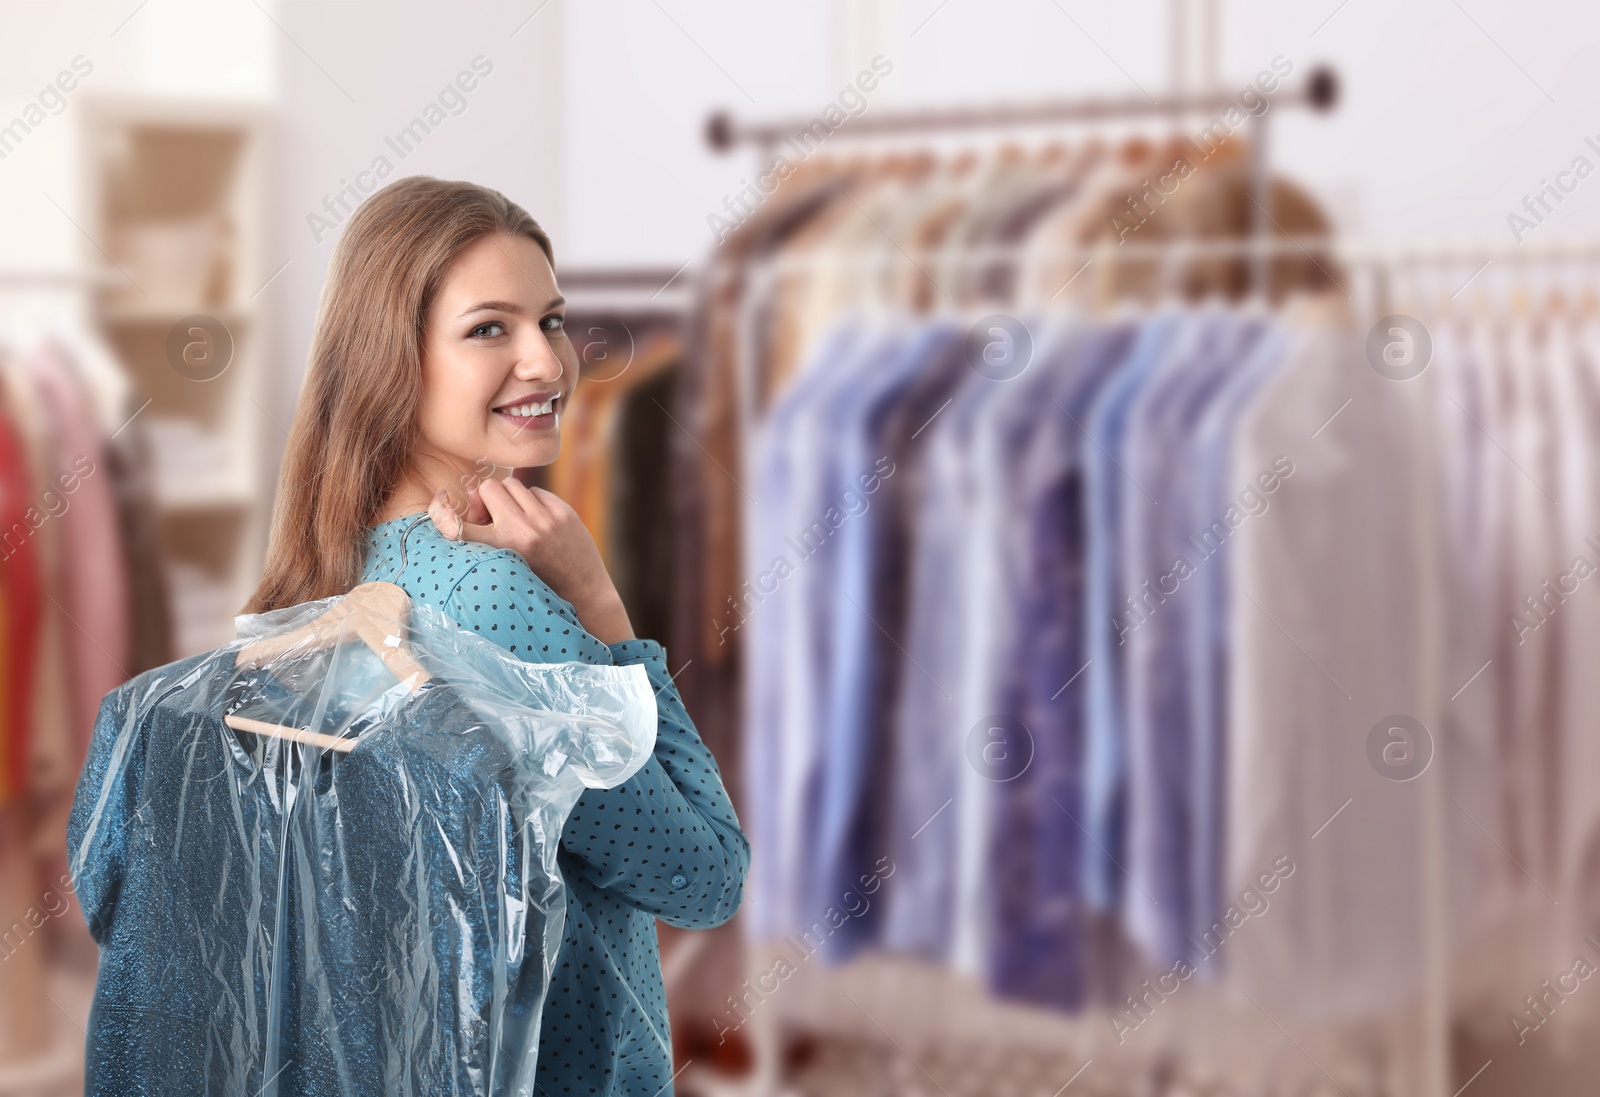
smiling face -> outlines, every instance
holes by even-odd
[[[564,330],[564,305],[550,261],[536,240],[494,233],[466,247],[454,261],[427,311],[423,347],[420,419],[422,439],[404,494],[414,506],[443,486],[456,498],[486,476],[503,476],[509,470],[553,463],[560,449],[559,422],[578,378],[577,356]]]

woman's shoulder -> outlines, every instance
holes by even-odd
[[[491,558],[496,558],[502,567],[522,558],[513,552],[478,542],[455,542],[444,536],[427,515],[406,515],[369,528],[362,581],[390,581],[401,585],[415,598],[432,603],[442,603],[468,574]]]
[[[399,577],[398,581],[412,596],[437,606],[463,627],[501,644],[529,661],[611,663],[609,650],[580,626],[574,607],[536,574],[519,553],[479,542],[449,540],[426,517],[406,536],[404,568],[400,565],[399,538],[407,523],[397,522],[375,527],[365,580]]]

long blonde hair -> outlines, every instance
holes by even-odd
[[[451,263],[467,246],[490,234],[524,235],[536,241],[555,265],[550,238],[526,211],[497,191],[473,184],[414,175],[394,182],[368,198],[349,221],[335,249],[319,309],[306,374],[282,466],[262,580],[241,613],[257,613],[347,592],[361,576],[368,529],[411,461],[420,437],[417,415],[422,391],[421,368],[426,314]]]

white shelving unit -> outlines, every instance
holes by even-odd
[[[272,116],[267,107],[122,95],[84,99],[80,125],[86,263],[114,277],[93,295],[91,311],[104,337],[124,361],[137,388],[152,452],[174,622],[174,657],[183,657],[234,639],[232,617],[247,600],[260,575],[272,486],[266,443],[277,428],[267,414],[266,376],[273,349],[263,289],[273,276],[269,246]],[[232,349],[224,367],[218,349],[231,339]]]

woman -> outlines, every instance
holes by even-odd
[[[558,860],[568,885],[566,927],[543,1016],[536,1081],[544,1094],[669,1095],[674,1072],[654,919],[687,928],[715,927],[732,917],[741,898],[750,852],[713,758],[702,742],[669,675],[660,643],[633,637],[629,618],[592,539],[572,508],[548,491],[525,486],[509,474],[556,460],[560,444],[559,421],[578,381],[577,358],[565,331],[549,238],[526,212],[496,191],[468,184],[411,176],[369,197],[351,219],[335,249],[281,478],[264,578],[244,612],[255,613],[346,592],[358,582],[396,576],[403,531],[408,564],[398,580],[410,595],[531,662],[643,663],[658,695],[659,729],[652,760],[618,788],[585,790],[563,831]]]

